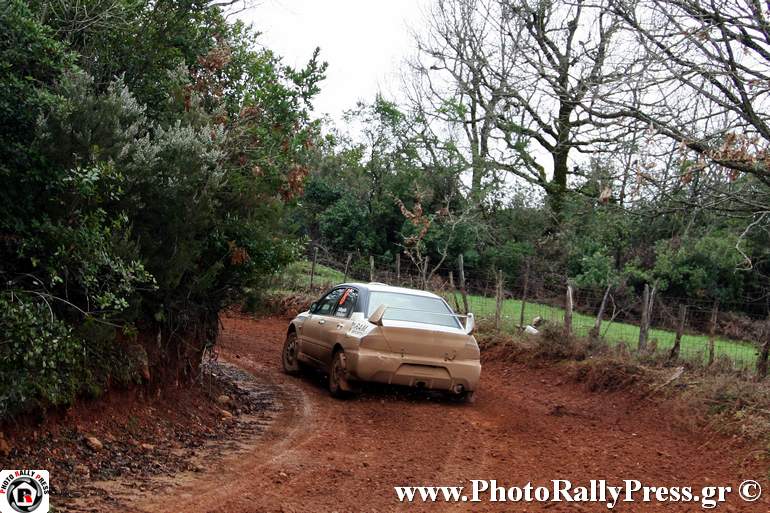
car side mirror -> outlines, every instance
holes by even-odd
[[[475,318],[473,313],[468,313],[466,319],[465,326],[465,330],[466,334],[470,335],[473,331],[475,327]]]
[[[313,313],[315,310],[317,306],[317,302],[312,302],[310,306],[308,311],[311,313]]]
[[[382,320],[386,309],[386,305],[382,304],[370,315],[368,319],[370,323],[378,326],[382,326],[383,324]]]

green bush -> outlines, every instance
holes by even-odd
[[[140,382],[150,363],[182,378],[197,362],[204,348],[216,341],[219,311],[297,256],[302,244],[284,230],[285,207],[301,193],[316,129],[308,114],[325,66],[314,56],[304,69],[286,67],[275,54],[257,45],[255,32],[241,23],[230,23],[220,10],[201,0],[157,4],[148,0],[119,0],[107,11],[93,10],[100,23],[55,25],[60,21],[42,14],[46,3],[11,0],[0,11],[0,203],[5,208],[0,223],[0,416],[70,403],[79,393],[94,395],[113,384]],[[156,343],[152,363],[138,341],[146,331]]]
[[[44,301],[15,297],[11,299],[0,298],[0,329],[3,333],[3,342],[0,346],[0,417],[44,404],[56,405],[65,404],[72,400],[79,388],[78,375],[85,362],[84,343],[75,337],[70,326],[55,317]]]

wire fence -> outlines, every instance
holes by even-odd
[[[600,339],[619,351],[640,352],[640,346],[646,356],[742,371],[758,369],[761,374],[765,374],[767,347],[770,342],[770,322],[766,311],[747,314],[743,305],[720,304],[706,300],[664,297],[650,287],[646,296],[633,288],[579,289],[570,284],[571,302],[567,293],[568,277],[556,274],[524,272],[517,276],[504,276],[499,272],[481,272],[463,267],[462,261],[440,262],[436,265],[399,256],[374,257],[351,254],[341,258],[314,250],[306,262],[299,262],[273,277],[269,286],[275,289],[320,294],[325,290],[344,281],[369,282],[429,290],[441,295],[459,313],[473,312],[479,322],[491,323],[502,332],[516,333],[530,326],[540,331],[547,325],[563,327],[569,322],[572,335]],[[601,309],[601,321],[596,322]]]

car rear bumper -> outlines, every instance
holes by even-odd
[[[420,357],[368,350],[360,348],[356,351],[346,351],[348,373],[353,379],[408,386],[417,386],[430,389],[456,391],[460,386],[463,390],[472,391],[476,389],[480,378],[481,366],[479,360],[446,360],[442,358]]]

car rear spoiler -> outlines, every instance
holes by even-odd
[[[378,326],[382,326],[384,314],[387,309],[405,310],[424,313],[432,315],[438,315],[456,318],[464,328],[467,334],[471,334],[475,327],[475,319],[474,314],[469,312],[467,315],[453,313],[447,314],[413,309],[409,308],[389,306],[385,304],[381,304],[368,318],[369,322]]]

